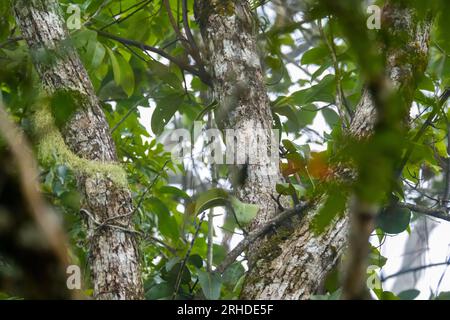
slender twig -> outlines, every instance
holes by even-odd
[[[145,236],[144,238],[148,239],[152,241],[160,244],[168,250],[173,254],[176,255],[177,253],[177,249],[167,244],[161,240],[153,236]]]
[[[178,294],[181,283],[182,274],[193,247],[195,243],[195,241],[198,237],[201,226],[204,220],[206,211],[204,211],[201,216],[198,224],[196,228],[195,233],[189,247],[183,260],[181,264],[180,269],[177,276],[175,288],[172,298],[174,300]]]
[[[425,132],[427,128],[432,122],[434,118],[438,113],[447,100],[450,96],[450,88],[446,88],[440,97],[437,103],[432,110],[422,126],[413,138],[410,145],[401,161],[398,171],[398,176],[400,177],[403,170],[409,159],[411,155],[414,150],[416,144]]]
[[[187,0],[182,0],[182,13],[183,25],[190,47],[192,56],[198,66],[200,70],[204,71],[204,65],[200,56],[200,52],[193,35],[191,30],[189,26],[188,13],[187,4]]]
[[[385,277],[381,277],[381,282],[385,282],[387,280],[391,278],[397,277],[406,273],[416,272],[421,270],[433,267],[441,266],[446,265],[450,265],[450,259],[449,261],[438,263],[430,264],[422,266],[406,269],[403,270],[393,274],[389,275]]]
[[[336,93],[337,101],[337,105],[340,116],[343,119],[341,120],[346,122],[346,126],[349,127],[349,120],[351,120],[353,116],[353,113],[346,102],[345,96],[342,88],[341,79],[341,73],[338,60],[335,46],[333,38],[333,34],[329,40],[323,29],[322,24],[319,18],[318,25],[319,31],[330,52],[333,63],[335,74],[336,87],[337,95]],[[347,116],[344,114],[347,113]]]
[[[104,0],[97,9],[92,15],[88,17],[84,23],[84,26],[88,26],[89,25],[93,23],[91,22],[96,16],[100,14],[101,10],[105,7],[110,3],[109,0]],[[144,2],[146,1],[148,0],[144,0]]]
[[[425,215],[434,217],[442,220],[449,221],[450,223],[450,215],[445,210],[439,209],[432,209],[425,207],[408,203],[398,203],[399,208],[400,207],[409,209],[414,212]]]
[[[132,12],[128,15],[122,18],[120,18],[111,22],[100,28],[100,30],[103,30],[111,26],[112,25],[120,23],[128,19],[141,10],[147,6],[147,4],[151,2],[153,0],[145,0],[143,1],[133,5],[127,9],[122,12],[118,13],[121,14],[123,14],[141,4],[143,5],[141,6]]]
[[[207,249],[207,261],[206,269],[208,272],[212,272],[213,254],[213,246],[214,226],[214,208],[210,208],[208,214],[208,228]]]
[[[152,188],[155,184],[161,175],[164,170],[166,166],[169,162],[169,160],[167,160],[163,165],[161,169],[162,170],[159,170],[157,174],[151,183],[144,191],[141,195],[139,200],[132,214],[134,214],[141,206],[147,194]]]
[[[207,254],[207,264],[206,268],[208,272],[212,272],[213,258],[213,249],[214,227],[214,209],[213,207],[209,209],[208,218],[208,231]],[[214,164],[211,164],[211,169],[210,169],[212,180],[212,186],[217,188],[217,180],[218,176],[216,168]],[[209,111],[208,116],[208,129],[214,129],[213,113]]]
[[[144,97],[137,102],[136,102],[134,106],[130,108],[126,114],[116,123],[110,131],[111,133],[112,134],[131,114],[132,113],[138,108],[140,103],[146,99],[146,97]]]
[[[197,69],[195,66],[190,65],[179,59],[169,54],[163,50],[140,42],[135,40],[123,38],[100,30],[92,29],[95,31],[101,36],[117,41],[121,43],[139,48],[144,51],[148,51],[153,52],[167,59],[178,66],[180,68],[192,74],[198,76],[206,85],[211,85],[211,78],[207,73]]]
[[[186,36],[186,37],[182,34],[179,28],[178,23],[175,19],[173,15],[169,0],[163,0],[164,4],[166,8],[168,14],[169,20],[178,38],[182,41],[182,45],[193,58],[201,73],[205,73],[204,65],[200,56],[198,47],[196,43],[191,30],[189,26],[188,14],[187,5],[187,1],[182,0],[182,14],[183,26]]]
[[[169,0],[163,0],[163,2],[167,12],[170,24],[171,24],[173,29],[179,40],[180,40],[183,42],[183,46],[185,46],[188,41],[181,32],[178,26],[178,24],[173,15]],[[190,49],[191,48],[187,48],[188,52]]]

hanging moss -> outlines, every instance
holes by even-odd
[[[38,138],[38,155],[39,161],[49,164],[54,162],[53,156],[55,153],[58,159],[76,173],[91,177],[98,176],[107,178],[114,182],[118,187],[127,188],[128,184],[125,170],[119,165],[115,163],[90,160],[84,159],[79,157],[68,148],[60,132],[55,125],[53,117],[47,105],[39,108],[35,113],[33,120],[33,126]]]

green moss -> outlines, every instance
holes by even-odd
[[[280,248],[280,244],[284,242],[285,240],[289,238],[293,231],[293,228],[288,226],[281,226],[277,228],[276,232],[272,235],[265,241],[263,243],[261,247],[258,251],[258,256],[257,260],[262,261],[260,260],[267,261],[271,261],[275,259],[282,253],[282,249]]]
[[[56,155],[58,159],[76,173],[92,177],[96,176],[105,177],[111,180],[119,187],[127,188],[128,184],[125,170],[119,164],[84,159],[77,156],[67,147],[61,134],[55,125],[53,117],[48,107],[44,106],[39,108],[34,115],[33,126],[39,140],[38,145],[38,157],[41,162],[51,164],[54,160],[53,155]]]

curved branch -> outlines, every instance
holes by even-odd
[[[210,77],[205,71],[199,70],[193,66],[186,63],[177,58],[172,56],[163,50],[159,48],[148,45],[135,40],[125,38],[118,36],[100,30],[92,29],[95,31],[101,36],[114,40],[123,44],[133,46],[138,48],[144,51],[148,51],[153,52],[167,59],[178,66],[179,68],[199,77],[204,83],[210,86],[212,85]]]

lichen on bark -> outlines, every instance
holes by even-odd
[[[136,235],[133,231],[133,216],[134,210],[131,194],[127,187],[126,177],[118,162],[115,145],[112,139],[108,123],[87,73],[75,49],[71,46],[70,37],[61,14],[57,0],[18,0],[13,2],[13,8],[17,24],[31,52],[42,50],[57,50],[65,54],[51,56],[51,62],[39,59],[39,55],[31,55],[34,66],[42,82],[42,86],[48,97],[62,91],[71,93],[78,107],[59,131],[55,129],[50,109],[38,108],[36,123],[45,133],[40,145],[40,152],[43,159],[48,159],[52,149],[56,150],[61,159],[74,168],[79,191],[82,196],[82,208],[92,216],[84,216],[87,226],[90,254],[90,265],[95,299],[143,299],[143,286]],[[101,226],[106,220],[117,227]]]
[[[119,187],[124,188],[128,188],[128,183],[125,170],[118,163],[112,162],[103,162],[96,160],[90,160],[82,158],[73,153],[67,146],[61,134],[58,129],[54,124],[54,120],[47,105],[40,105],[33,117],[33,128],[37,137],[38,151],[38,158],[42,163],[51,164],[55,162],[55,155],[57,161],[65,165],[77,174],[81,174],[90,177],[98,176],[110,179]]]

